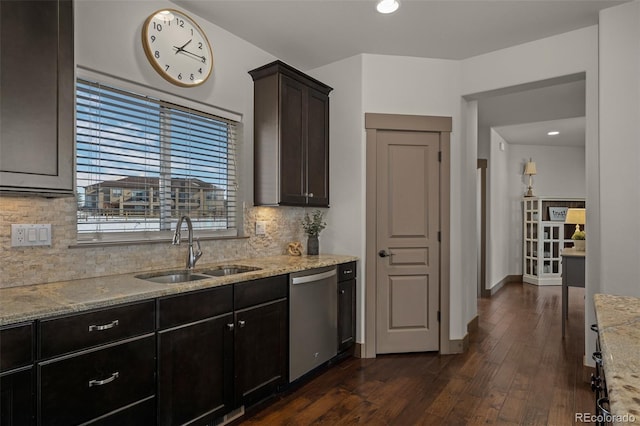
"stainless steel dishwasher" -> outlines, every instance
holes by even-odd
[[[290,331],[289,352],[290,358],[289,381],[292,382],[311,370],[329,360],[337,354],[337,281],[336,266],[319,268],[291,274],[289,283],[290,291],[289,295]]]

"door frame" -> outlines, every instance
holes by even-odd
[[[440,319],[439,328],[440,354],[451,354],[450,333],[450,134],[452,130],[452,117],[392,114],[365,113],[366,149],[365,258],[365,340],[362,355],[366,358],[376,358],[376,319],[377,311],[376,302],[377,274],[376,207],[377,203],[376,172],[377,157],[376,144],[378,130],[440,132],[440,224],[441,240],[440,244],[439,287],[440,299],[439,303]]]

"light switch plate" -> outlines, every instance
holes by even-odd
[[[11,224],[11,247],[17,247],[42,246],[51,246],[51,224]]]
[[[266,235],[266,230],[267,222],[265,221],[256,221],[255,230],[255,234],[258,235]]]

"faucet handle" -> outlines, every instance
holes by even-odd
[[[203,254],[200,243],[199,238],[196,238],[195,241],[197,246],[197,250],[195,254],[195,258],[196,260],[200,258]]]

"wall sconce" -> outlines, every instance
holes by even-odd
[[[537,174],[536,165],[537,164],[531,160],[533,159],[531,159],[526,163],[524,171],[524,175],[529,177],[528,191],[526,192],[525,197],[533,197],[534,195],[532,185],[532,176]]]
[[[580,231],[580,225],[586,225],[586,210],[583,208],[568,208],[566,216],[565,223],[570,224],[576,224],[575,230],[571,238],[574,243],[574,248],[579,251],[585,251],[585,247],[586,235],[585,231]]]

